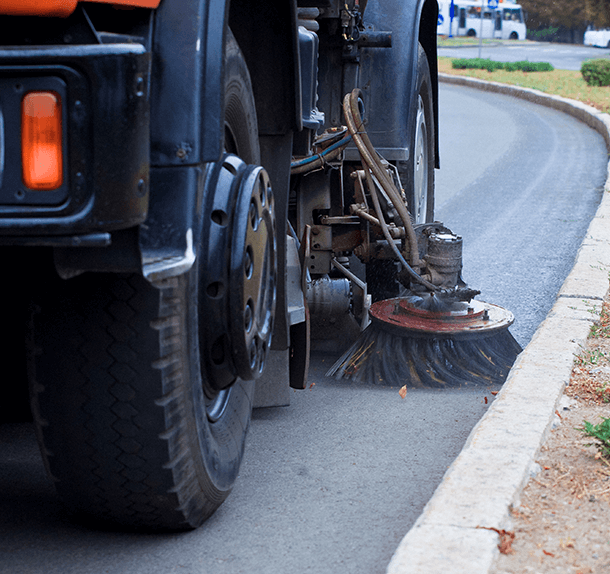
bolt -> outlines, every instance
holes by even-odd
[[[245,309],[244,318],[245,328],[246,332],[248,332],[252,329],[253,323],[253,312],[251,306],[248,304]]]
[[[245,274],[247,279],[250,279],[252,277],[254,268],[254,263],[252,259],[252,255],[249,250],[247,250],[245,255],[244,268]]]
[[[80,171],[75,174],[75,188],[77,191],[81,191],[85,182],[83,174]]]
[[[141,98],[144,94],[143,87],[144,89],[144,80],[142,76],[138,76],[136,80],[136,96]]]

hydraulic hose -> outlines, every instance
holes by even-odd
[[[412,268],[419,268],[420,264],[416,235],[407,209],[399,192],[385,169],[381,164],[377,154],[364,128],[359,108],[360,90],[355,88],[351,93],[346,95],[343,102],[344,113],[349,131],[365,165],[375,176],[398,212],[405,228],[409,250],[409,256]]]
[[[392,249],[400,262],[412,279],[432,291],[440,291],[439,287],[426,280],[416,273],[413,269],[407,262],[396,246],[394,242],[384,218],[379,200],[373,179],[369,170],[364,170],[367,183],[373,203],[374,207],[379,219],[379,223],[383,234],[388,244]]]
[[[337,157],[340,153],[352,140],[352,135],[348,135],[328,147],[321,152],[303,159],[298,160],[291,162],[291,175],[309,172],[320,168],[328,161]]]

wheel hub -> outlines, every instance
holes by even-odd
[[[230,273],[230,325],[234,361],[239,376],[244,379],[257,378],[262,373],[270,343],[275,306],[276,282],[276,253],[274,207],[274,200],[268,175],[261,167],[252,171],[242,182],[235,211]]]
[[[206,176],[199,271],[199,340],[206,393],[210,399],[234,383],[237,377],[247,380],[257,379],[262,373],[270,346],[275,308],[277,278],[276,243],[276,229],[273,194],[267,173],[261,166],[246,165],[238,156],[226,154],[222,161],[212,167]]]

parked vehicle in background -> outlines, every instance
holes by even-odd
[[[518,4],[500,0],[500,2],[485,0],[482,12],[482,2],[474,0],[466,1],[459,1],[444,0],[439,2],[439,16],[437,30],[437,34],[456,36],[482,37],[488,39],[526,39],[526,27],[522,7]],[[481,23],[481,11],[484,15]],[[453,19],[451,13],[453,9]]]
[[[584,35],[584,45],[593,46],[604,48],[610,48],[610,29],[597,29],[590,25]]]

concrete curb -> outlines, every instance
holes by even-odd
[[[413,527],[402,540],[387,568],[387,574],[488,574],[498,555],[498,535],[490,528],[507,529],[511,528],[510,507],[518,505],[521,493],[531,474],[536,472],[536,456],[556,418],[555,414],[570,376],[574,355],[585,342],[594,319],[590,306],[600,304],[608,289],[608,272],[610,268],[610,162],[605,192],[577,255],[574,267],[561,288],[554,306],[514,365],[502,389],[483,418],[472,431],[466,443]],[[610,153],[610,116],[578,102],[532,90],[460,76],[441,74],[440,81],[511,95],[554,108],[574,116],[601,133]]]

